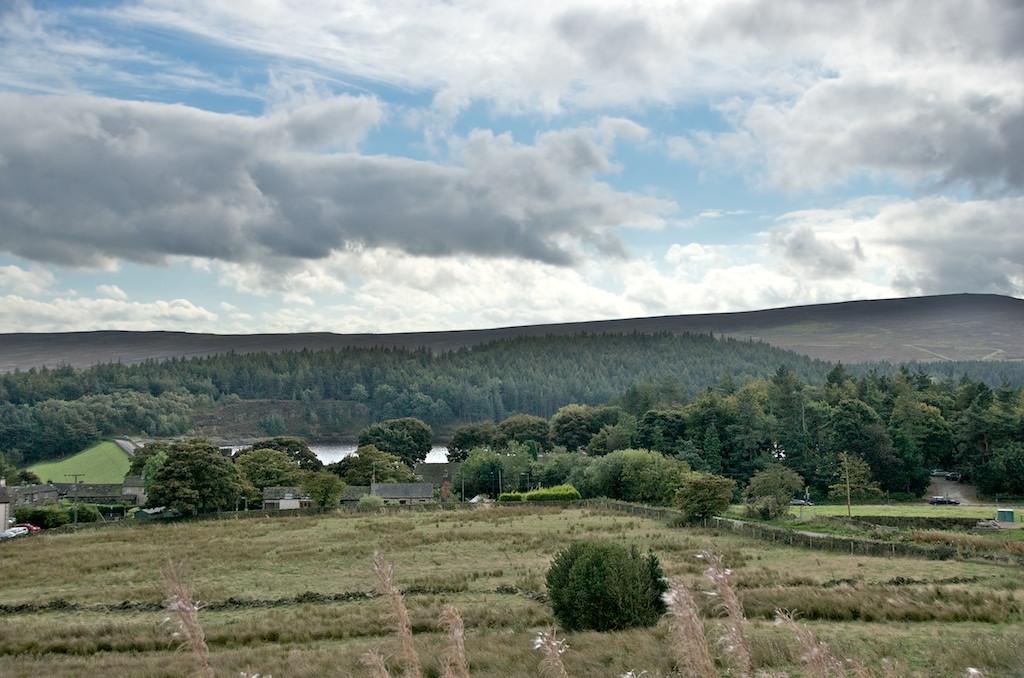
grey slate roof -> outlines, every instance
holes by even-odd
[[[421,483],[378,483],[371,485],[371,494],[386,499],[433,499],[434,494],[433,492],[434,484],[427,482]]]
[[[262,496],[264,501],[271,500],[294,499],[310,499],[309,495],[299,487],[275,486],[264,488]]]

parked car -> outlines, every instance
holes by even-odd
[[[957,500],[942,496],[934,496],[929,499],[929,504],[934,505],[958,505],[961,503]]]
[[[811,501],[802,499],[794,499],[788,502],[790,506],[813,506],[813,503]]]
[[[946,478],[951,481],[958,482],[962,481],[962,475],[957,472],[950,472],[946,474]]]
[[[13,526],[16,527],[22,527],[27,529],[30,533],[34,533],[39,532],[41,528],[32,524],[28,523],[18,523]]]
[[[4,540],[29,534],[29,529],[22,527],[12,527],[7,530],[1,533],[0,534],[0,539],[4,539]]]

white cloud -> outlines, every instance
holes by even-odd
[[[110,285],[105,284],[97,286],[96,291],[103,297],[119,301],[123,301],[127,299],[128,295],[126,292],[116,285]]]
[[[55,282],[55,277],[51,271],[38,267],[27,269],[12,265],[0,266],[0,290],[16,295],[25,296],[35,296],[45,293]]]
[[[867,275],[892,287],[895,296],[952,293],[968,291],[1004,294],[1016,296],[1024,294],[1024,231],[1019,227],[1024,221],[1024,197],[1010,197],[997,199],[960,201],[944,197],[930,197],[914,200],[893,200],[889,202],[859,201],[838,209],[794,213],[783,217],[771,237],[783,259],[799,270],[811,269],[824,277],[832,264],[835,278]],[[804,249],[788,246],[796,241],[806,242]]]
[[[218,324],[216,315],[184,299],[178,299],[148,303],[127,302],[115,299],[93,299],[78,297],[63,297],[46,300],[31,299],[13,295],[0,296],[0,315],[12,319],[10,331],[59,332],[111,329],[138,331],[176,329],[195,331],[225,331]]]

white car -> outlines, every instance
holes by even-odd
[[[0,532],[0,539],[8,539],[29,534],[29,530],[24,527],[12,527],[7,530],[3,532]]]

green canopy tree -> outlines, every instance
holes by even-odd
[[[239,451],[236,455],[236,459],[255,450],[276,450],[284,453],[304,471],[318,471],[323,468],[323,464],[320,460],[304,441],[296,437],[288,436],[279,436],[258,441],[250,447]]]
[[[204,440],[192,440],[170,445],[167,451],[167,460],[156,473],[148,490],[148,507],[165,506],[183,513],[195,515],[233,507],[241,492],[242,483],[238,470],[229,458],[223,455],[218,447]]]
[[[349,486],[369,486],[373,480],[378,483],[415,482],[416,478],[410,468],[397,456],[380,450],[372,445],[364,445],[357,448],[356,452],[327,467],[329,471],[340,477]]]
[[[783,514],[787,509],[789,501],[798,496],[805,487],[804,480],[798,473],[780,464],[771,464],[767,469],[754,475],[744,490],[745,510],[748,515],[768,519],[773,519]]]
[[[677,486],[680,471],[688,471],[690,466],[656,452],[647,450],[627,449],[618,450],[594,459],[592,463],[572,474],[568,481],[578,488],[584,497],[604,497],[626,501],[665,504],[669,503]]]
[[[683,474],[679,480],[679,487],[676,491],[673,502],[675,506],[681,510],[687,520],[694,521],[704,520],[725,511],[731,503],[736,484],[734,480],[711,474],[690,472]]]
[[[241,472],[256,489],[261,490],[267,487],[294,486],[298,485],[303,476],[303,471],[297,462],[292,459],[288,453],[274,449],[256,449],[236,457],[235,463]]]
[[[422,462],[430,451],[432,445],[433,435],[432,428],[421,420],[411,417],[406,417],[374,423],[359,433],[358,446],[372,445],[380,450],[397,456],[411,469],[418,462]]]
[[[518,414],[507,418],[498,424],[498,434],[495,441],[498,446],[504,446],[511,442],[526,444],[532,442],[544,450],[549,450],[551,446],[549,432],[549,425],[547,420],[538,416],[523,414]]]
[[[449,462],[460,462],[465,460],[471,450],[478,448],[489,448],[494,446],[497,433],[497,427],[491,420],[463,425],[457,428],[454,433],[451,441],[447,447]]]
[[[845,451],[838,455],[839,463],[834,475],[835,482],[829,486],[829,499],[844,499],[848,507],[848,515],[852,515],[851,503],[855,500],[864,500],[880,496],[884,492],[877,482],[873,481],[871,468],[866,461]]]
[[[336,505],[345,489],[346,485],[336,474],[325,471],[305,471],[300,486],[316,504],[320,510]]]
[[[600,430],[601,425],[598,421],[595,408],[587,405],[575,404],[569,404],[559,409],[552,418],[550,422],[550,435],[552,443],[557,446],[561,446],[570,451],[575,451],[586,447],[592,436]]]

